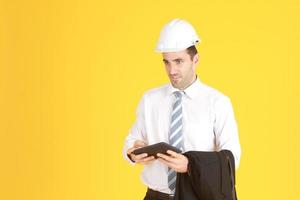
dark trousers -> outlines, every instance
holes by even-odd
[[[152,190],[148,188],[146,195],[143,200],[173,200],[173,197],[167,194]]]

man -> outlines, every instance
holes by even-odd
[[[169,150],[167,155],[163,154],[158,154],[158,159],[146,154],[135,155],[132,153],[135,149],[160,142],[166,142],[174,146],[183,150],[183,152],[192,151],[218,151],[225,149],[229,150],[233,153],[236,167],[237,169],[239,165],[241,152],[236,121],[230,99],[222,93],[215,89],[203,83],[196,73],[196,67],[200,59],[195,46],[200,40],[191,24],[184,20],[179,19],[175,19],[164,26],[160,34],[160,38],[155,51],[162,53],[163,60],[170,83],[150,90],[145,92],[137,108],[137,119],[130,131],[126,139],[123,153],[125,158],[132,164],[144,164],[144,170],[141,175],[143,183],[149,188],[144,200],[171,199],[175,192],[176,177],[176,173],[187,173],[188,160],[186,156]]]

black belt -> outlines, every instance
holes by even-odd
[[[166,193],[164,193],[150,189],[149,187],[147,190],[146,196],[148,196],[161,200],[173,200],[174,198],[174,196]]]

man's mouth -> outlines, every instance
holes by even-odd
[[[173,80],[177,80],[181,77],[175,77],[171,76],[171,79]]]

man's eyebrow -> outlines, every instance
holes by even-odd
[[[173,59],[172,61],[184,60],[181,58],[175,58],[177,59]],[[168,60],[164,59],[163,58],[164,63],[165,61],[170,62]]]

